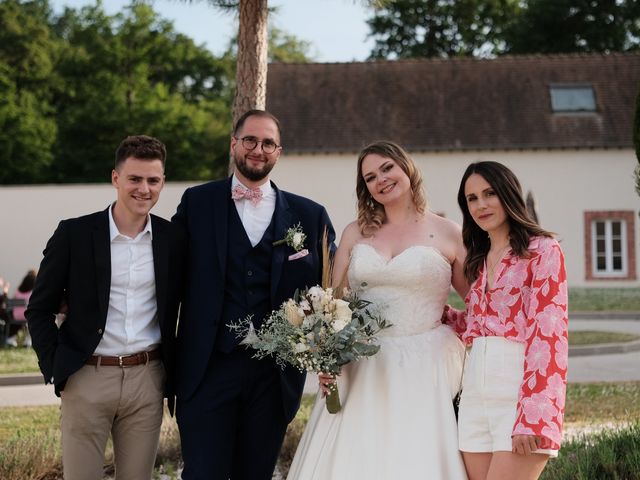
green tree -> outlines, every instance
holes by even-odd
[[[518,10],[518,2],[514,0],[395,0],[375,9],[373,17],[367,21],[371,31],[370,36],[374,38],[375,45],[370,57],[379,58],[449,57],[456,56],[485,55],[500,52],[504,46],[502,40],[502,31]]]
[[[59,133],[55,151],[58,159],[57,178],[62,181],[103,181],[111,168],[114,148],[124,136],[135,133],[144,133],[156,136],[166,143],[170,157],[167,174],[170,180],[215,178],[225,174],[229,119],[228,100],[229,91],[223,63],[185,36],[175,32],[171,23],[163,20],[147,4],[135,2],[122,13],[112,16],[106,15],[100,3],[80,10],[67,9],[55,24],[55,31],[67,43],[58,67],[65,86],[57,92],[55,103],[58,114]]]
[[[267,66],[269,45],[267,24],[269,11],[268,0],[207,0],[210,5],[234,12],[238,15],[237,51],[235,92],[232,110],[233,124],[242,113],[250,109],[264,109],[266,104],[267,72]],[[386,0],[360,0],[365,4],[376,6],[386,2]]]
[[[41,180],[45,175],[53,159],[51,149],[56,137],[56,127],[51,104],[51,84],[55,83],[53,68],[57,57],[58,43],[51,37],[48,23],[50,11],[47,0],[38,0],[23,4],[16,0],[5,0],[0,3],[0,184],[28,183]]]
[[[269,28],[268,37],[268,58],[270,62],[291,63],[308,63],[314,60],[312,54],[310,53],[312,44],[280,29],[273,26]]]
[[[506,51],[510,53],[557,53],[626,51],[636,49],[640,46],[640,3],[636,0],[528,0],[518,16],[514,19],[505,33]]]

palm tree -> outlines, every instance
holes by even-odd
[[[232,110],[233,125],[243,112],[252,109],[264,109],[266,104],[267,65],[268,51],[268,36],[267,32],[268,16],[268,0],[239,0],[238,12],[239,16],[238,41],[236,77],[236,88]]]
[[[236,10],[239,18],[237,63],[236,74],[236,89],[232,109],[233,125],[241,114],[250,109],[264,109],[266,102],[267,61],[268,57],[268,39],[267,30],[269,9],[267,0],[206,0],[210,5],[229,10]],[[382,6],[387,0],[359,0],[364,4],[371,6]]]

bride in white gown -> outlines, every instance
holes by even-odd
[[[465,254],[459,225],[426,211],[420,171],[402,148],[390,142],[377,142],[365,148],[358,158],[358,220],[345,228],[335,259],[334,284],[340,283],[346,273],[349,287],[358,291],[361,298],[372,301],[393,326],[380,334],[380,351],[376,355],[345,366],[337,380],[343,409],[338,414],[328,414],[322,392],[318,397],[287,477],[291,480],[411,480],[416,479],[453,480],[466,478],[465,469],[458,449],[457,430],[452,401],[459,387],[462,370],[463,347],[451,329],[439,322],[452,283],[462,296],[468,287],[461,272]]]

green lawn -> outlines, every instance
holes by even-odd
[[[569,288],[569,308],[570,312],[614,311],[636,311],[640,312],[640,288]]]
[[[34,349],[21,347],[16,348],[12,347],[0,348],[0,374],[10,374],[36,372],[39,371],[37,359]]]
[[[569,288],[569,312],[576,312],[615,311],[633,311],[640,312],[640,289],[636,288],[576,288]],[[457,293],[451,292],[448,299],[448,303],[456,308],[460,309],[464,308],[464,303]]]
[[[600,331],[590,331],[586,330],[584,331],[572,331],[569,335],[569,345],[574,346],[591,345],[595,344],[610,343],[627,342],[640,339],[639,336],[631,334],[618,332]]]
[[[631,421],[640,419],[640,382],[626,382],[608,383],[601,382],[597,383],[583,383],[569,384],[567,390],[565,424],[586,424],[610,422]]]
[[[59,429],[59,410],[57,406],[42,407],[12,407],[0,409],[0,478],[7,480],[57,479],[60,469]],[[601,478],[617,478],[611,477],[589,477],[590,472],[612,472],[611,468],[622,468],[625,475],[632,471],[633,476],[619,476],[618,478],[640,478],[640,464],[629,463],[634,461],[633,453],[640,442],[640,427],[632,425],[619,434],[607,433],[595,436],[589,440],[580,439],[567,443],[567,448],[561,452],[560,458],[551,462],[542,479]],[[640,382],[569,384],[567,392],[565,423],[567,428],[608,423],[628,422],[640,418]],[[289,427],[280,458],[281,468],[286,471],[310,413],[315,396],[305,394],[299,414]],[[165,415],[157,464],[163,464],[164,471],[174,471],[179,463],[179,442],[174,419]],[[577,463],[577,471],[583,472],[579,476],[571,477],[571,462]],[[621,450],[629,458],[621,463],[618,458]],[[594,444],[602,447],[592,451]]]

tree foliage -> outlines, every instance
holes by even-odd
[[[517,2],[513,0],[396,0],[374,10],[374,16],[367,21],[371,30],[370,36],[374,38],[375,44],[371,57],[376,58],[449,57],[454,56],[467,56],[482,52],[491,53],[501,48],[502,34],[503,30],[518,8]]]
[[[488,56],[506,53],[558,53],[626,51],[640,48],[640,0],[394,0],[375,10],[372,18],[368,22],[375,44],[371,58],[451,57],[456,56]]]
[[[57,133],[51,99],[49,83],[55,81],[54,65],[58,55],[58,44],[51,36],[46,23],[50,13],[46,1],[34,1],[24,5],[16,0],[0,2],[0,184],[12,183],[39,177],[45,174],[53,160],[52,149]]]
[[[636,49],[640,46],[640,3],[636,0],[528,0],[518,16],[514,19],[505,35],[506,51],[510,53],[546,53],[601,52],[624,51]]]
[[[84,8],[78,11],[68,9],[56,22],[55,29],[61,37],[68,41],[59,69],[65,81],[65,89],[57,93],[59,136],[56,152],[65,167],[57,171],[59,178],[72,181],[101,180],[112,164],[113,149],[124,136],[134,133],[144,133],[158,137],[166,144],[169,152],[168,177],[173,180],[216,177],[224,173],[228,123],[227,94],[223,66],[208,51],[195,45],[192,40],[174,31],[171,23],[160,19],[148,5],[134,3],[123,13],[108,17],[99,5]]]
[[[307,41],[299,39],[294,35],[288,33],[276,27],[270,26],[268,33],[268,57],[270,62],[291,63],[306,63],[314,61],[311,52],[311,43]]]
[[[135,1],[123,12],[112,16],[105,13],[100,3],[77,10],[68,8],[58,17],[53,17],[46,0],[23,2],[16,0],[0,0],[0,178],[3,183],[80,182],[108,180],[116,146],[127,135],[142,133],[157,136],[168,148],[167,176],[169,180],[206,179],[225,176],[227,167],[231,88],[226,63],[175,30],[170,22],[160,18],[149,5]]]

